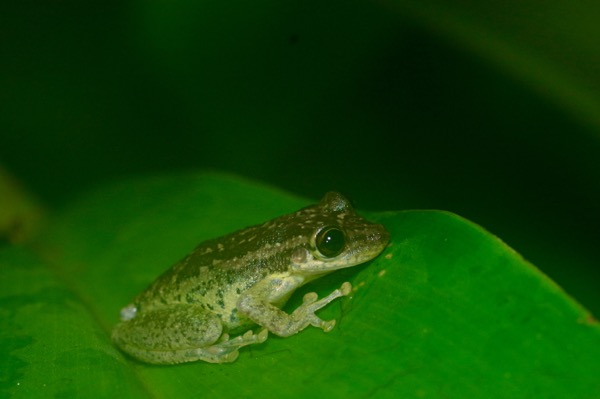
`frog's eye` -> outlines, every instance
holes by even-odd
[[[316,234],[315,241],[315,245],[317,250],[323,257],[330,258],[337,256],[342,252],[345,246],[345,236],[343,231],[336,227],[324,227]]]

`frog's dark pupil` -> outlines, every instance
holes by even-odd
[[[345,244],[345,239],[344,234],[339,228],[332,227],[322,229],[317,235],[316,238],[316,248],[323,256],[328,257],[334,257],[340,254],[344,248]]]

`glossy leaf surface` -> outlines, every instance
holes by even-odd
[[[1,351],[9,356],[2,366],[0,392],[22,398],[39,391],[48,396],[77,397],[240,397],[260,395],[303,397],[468,397],[472,398],[545,397],[595,397],[599,395],[600,330],[597,322],[550,280],[494,236],[454,214],[435,211],[410,211],[367,214],[370,219],[386,224],[393,241],[384,254],[369,264],[334,273],[299,290],[288,305],[289,310],[299,303],[303,293],[315,290],[322,296],[349,280],[356,289],[351,297],[336,301],[319,313],[324,318],[335,318],[339,322],[330,334],[310,328],[291,338],[270,337],[265,343],[244,349],[234,364],[218,365],[203,363],[159,367],[142,364],[121,354],[110,342],[110,328],[117,322],[119,309],[154,278],[201,241],[295,210],[309,202],[261,185],[225,175],[204,174],[130,180],[96,189],[72,204],[52,222],[43,237],[31,248],[4,247],[0,253],[2,330]]]

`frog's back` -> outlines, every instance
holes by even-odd
[[[234,311],[239,295],[267,276],[288,271],[291,255],[296,248],[309,245],[311,227],[298,223],[305,218],[298,216],[299,212],[284,216],[260,225],[252,226],[216,239],[204,241],[189,254],[165,272],[134,300],[135,305],[140,309],[148,310],[175,303],[196,304],[219,315],[223,318]]]

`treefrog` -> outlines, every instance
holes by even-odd
[[[335,320],[324,321],[314,313],[336,299],[350,293],[351,285],[347,282],[320,300],[314,292],[305,295],[302,304],[289,314],[281,309],[294,291],[306,283],[339,269],[350,267],[369,261],[383,251],[389,240],[389,234],[382,225],[369,222],[357,214],[347,199],[339,193],[329,191],[319,203],[261,224],[201,243],[189,254],[159,277],[127,306],[121,310],[121,322],[113,329],[112,340],[125,352],[142,361],[155,364],[172,364],[201,360],[213,363],[233,362],[238,356],[238,350],[246,345],[262,343],[266,340],[269,331],[281,337],[293,335],[310,325],[329,331],[335,326]],[[250,329],[254,324],[261,327],[256,334]]]

